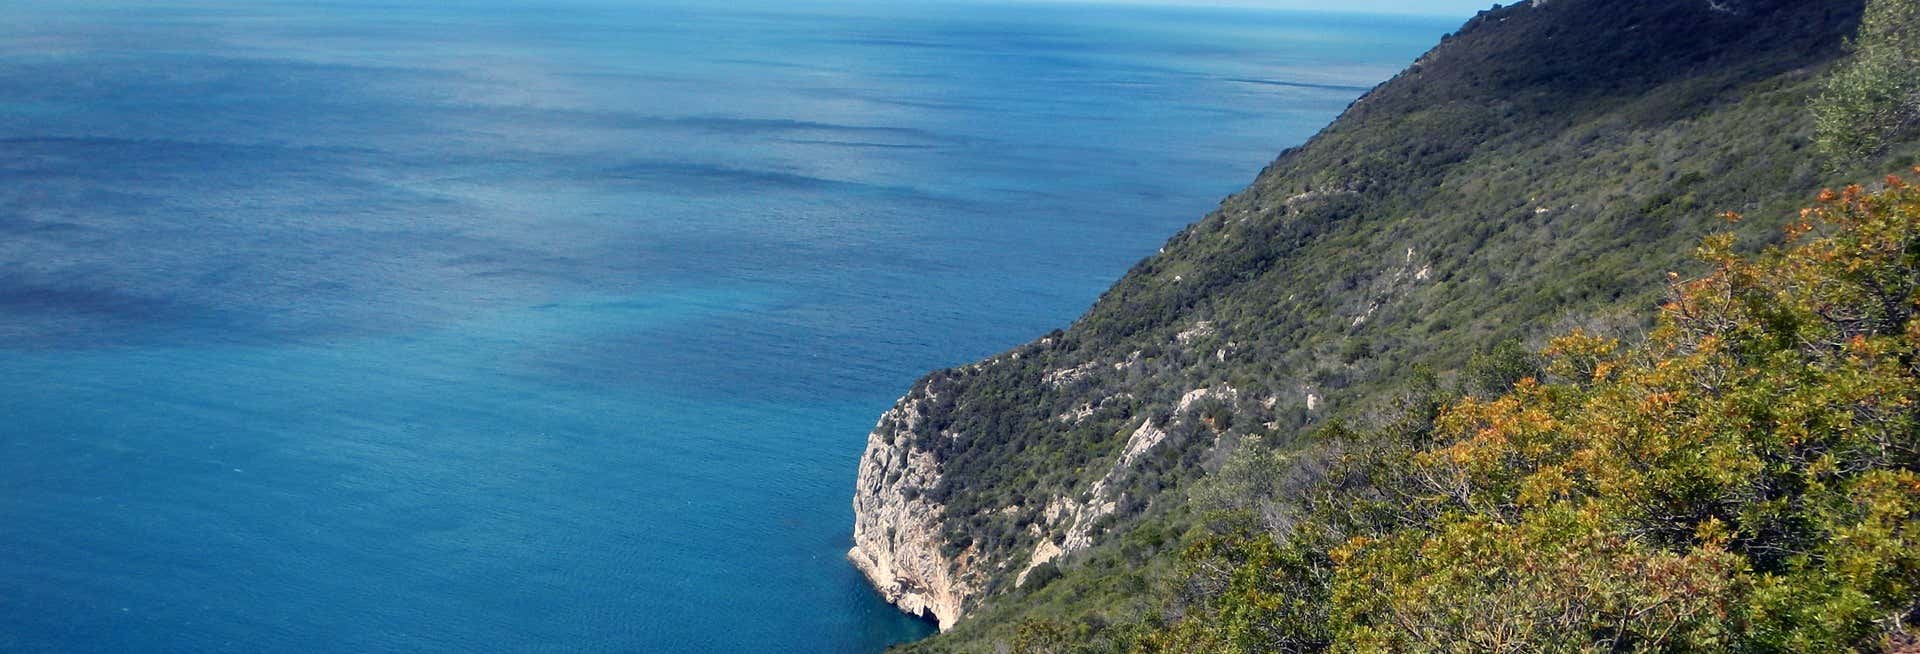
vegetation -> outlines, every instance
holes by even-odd
[[[1699,254],[1714,270],[1703,278],[1677,282],[1648,340],[1631,347],[1577,331],[1553,342],[1546,379],[1524,378],[1502,397],[1460,400],[1426,420],[1344,440],[1356,445],[1311,496],[1312,517],[1286,529],[1281,541],[1249,519],[1187,550],[1187,568],[1203,597],[1173,624],[1129,639],[1131,651],[1544,652],[1879,652],[1914,645],[1920,618],[1920,250],[1920,192],[1895,177],[1878,196],[1853,188],[1828,197],[1789,228],[1789,243],[1750,259],[1735,255],[1728,235],[1708,238]],[[1258,482],[1273,471],[1228,470],[1253,497],[1285,498],[1285,489]]]
[[[1846,160],[1860,159],[1881,152],[1898,133],[1913,128],[1920,119],[1920,54],[1920,4],[1899,0],[1876,0],[1869,4],[1851,61],[1835,73],[1814,105],[1819,127],[1819,144],[1829,156]]]
[[[1311,143],[1282,155],[1255,182],[1134,269],[1073,327],[977,365],[937,373],[924,382],[937,398],[911,443],[941,461],[942,484],[924,492],[944,505],[949,553],[968,552],[988,593],[953,632],[906,647],[907,651],[1368,651],[1492,649],[1525,641],[1545,651],[1627,650],[1804,651],[1889,637],[1911,562],[1891,553],[1908,538],[1899,514],[1841,500],[1872,495],[1898,508],[1905,462],[1856,460],[1863,425],[1769,449],[1759,442],[1776,419],[1839,430],[1841,415],[1812,410],[1822,401],[1887,395],[1797,396],[1816,382],[1841,384],[1834,393],[1867,393],[1903,373],[1843,375],[1848,357],[1898,361],[1900,353],[1817,352],[1792,343],[1821,325],[1792,323],[1794,302],[1843,286],[1773,287],[1789,274],[1814,275],[1806,248],[1868,237],[1847,222],[1887,221],[1911,191],[1841,197],[1807,217],[1835,222],[1755,261],[1735,256],[1776,242],[1823,180],[1911,166],[1920,150],[1912,129],[1877,129],[1874,148],[1837,160],[1818,154],[1829,134],[1821,107],[1845,91],[1835,79],[1876,48],[1862,30],[1863,0],[1558,0],[1485,12],[1400,76],[1370,93]],[[1072,523],[1048,516],[1051,502],[1086,497],[1136,429],[1149,421],[1169,435],[1105,487],[1118,509],[1095,525],[1096,547],[1061,558],[1017,589],[1011,577],[1042,538],[1059,542]],[[1667,271],[1692,270],[1690,244],[1710,240],[1713,270],[1673,300],[1743,284],[1739,316],[1741,330],[1695,333],[1683,316],[1647,317],[1675,287],[1661,283]],[[1887,554],[1844,556],[1831,543],[1873,543]],[[1640,414],[1637,402],[1658,390],[1687,390]],[[1548,333],[1582,333],[1536,355]],[[1851,331],[1876,348],[1903,337]],[[1712,218],[1730,210],[1754,216],[1729,226]],[[1183,404],[1194,389],[1231,390]]]

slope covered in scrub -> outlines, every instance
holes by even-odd
[[[1528,351],[1575,326],[1597,337],[1638,340],[1667,291],[1668,272],[1700,273],[1689,254],[1700,238],[1724,230],[1729,251],[1749,251],[1774,241],[1823,184],[1910,166],[1919,150],[1909,128],[1890,126],[1877,147],[1845,159],[1824,154],[1812,102],[1826,91],[1862,21],[1862,0],[1552,0],[1483,12],[1394,79],[1371,91],[1311,142],[1284,153],[1252,183],[1127,274],[1074,326],[979,364],[935,373],[915,386],[871,442],[857,506],[912,505],[927,529],[863,519],[861,549],[922,552],[942,579],[896,578],[898,593],[937,586],[967,614],[952,632],[911,647],[918,651],[987,651],[1067,633],[1080,648],[1131,641],[1192,611],[1218,616],[1220,590],[1198,580],[1177,560],[1230,533],[1284,534],[1308,513],[1306,496],[1353,446],[1339,435],[1419,422],[1449,391],[1494,397],[1535,369]],[[1751,217],[1731,226],[1715,218],[1726,211]],[[1226,473],[1265,469],[1255,482]],[[1284,462],[1260,468],[1249,457]]]

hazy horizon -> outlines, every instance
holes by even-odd
[[[1290,10],[1313,10],[1333,12],[1401,14],[1408,15],[1458,15],[1464,17],[1493,6],[1492,0],[1433,0],[1418,2],[1406,0],[1241,0],[1045,0],[1054,2],[1097,4],[1149,5],[1191,7],[1221,7]],[[1501,5],[1516,4],[1518,0],[1511,0]]]

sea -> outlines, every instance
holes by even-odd
[[[0,4],[0,652],[871,652],[930,633],[930,625],[889,608],[847,562],[855,465],[876,417],[925,372],[982,358],[1069,324],[1130,267],[1440,39],[1461,17],[1387,17],[1249,9],[972,2],[8,0]]]

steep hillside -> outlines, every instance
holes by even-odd
[[[1483,13],[1391,81],[1370,92],[1310,143],[1283,154],[1250,185],[1136,267],[1071,328],[978,364],[931,374],[879,422],[860,463],[853,560],[893,602],[958,630],[917,647],[983,650],[1016,616],[1055,613],[1086,620],[1127,620],[1148,607],[1135,599],[1161,592],[1169,553],[1190,539],[1189,488],[1245,441],[1302,447],[1317,427],[1338,419],[1369,423],[1429,369],[1445,380],[1501,379],[1496,345],[1578,327],[1624,335],[1642,329],[1669,270],[1691,270],[1687,254],[1725,210],[1755,216],[1737,227],[1747,248],[1777,237],[1782,223],[1824,183],[1890,169],[1920,152],[1908,138],[1870,159],[1838,167],[1812,154],[1814,123],[1807,106],[1859,23],[1863,0],[1539,0]]]

